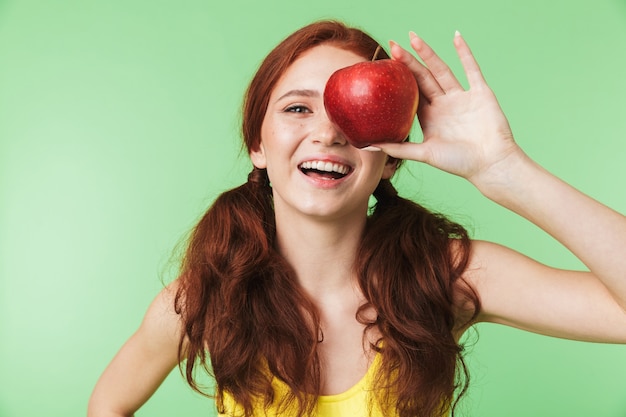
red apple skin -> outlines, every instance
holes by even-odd
[[[406,65],[390,59],[358,63],[338,70],[331,75],[325,87],[323,98],[326,111],[329,118],[341,131],[349,143],[356,147],[361,148],[381,142],[402,142],[407,138],[415,118],[419,97],[418,87],[415,78]]]

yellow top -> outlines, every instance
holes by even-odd
[[[315,417],[383,417],[383,414],[369,396],[371,389],[373,378],[380,364],[380,354],[376,354],[373,362],[364,376],[359,382],[345,392],[334,395],[323,395],[318,397],[316,409],[314,413]],[[277,409],[274,405],[264,412],[262,404],[255,411],[254,417],[277,417],[291,415],[287,410],[280,415]],[[219,414],[220,417],[231,417],[243,415],[241,408],[235,405],[234,401],[231,396],[225,393],[224,404],[227,410],[234,410],[234,414]],[[286,395],[288,388],[284,383],[275,377],[272,384],[278,399]],[[372,409],[370,413],[370,404]],[[279,399],[276,404],[280,403]]]

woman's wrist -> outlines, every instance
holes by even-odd
[[[516,146],[507,155],[500,159],[495,163],[480,171],[475,175],[468,179],[483,195],[499,204],[516,211],[515,207],[528,200],[528,193],[532,191],[534,182],[539,180],[540,177],[547,174],[545,170],[535,162],[520,148]]]

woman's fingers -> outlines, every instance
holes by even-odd
[[[451,70],[434,51],[434,50],[419,37],[415,33],[411,32],[410,34],[411,46],[423,61],[435,80],[440,85],[444,92],[459,90],[462,90],[463,88]]]
[[[427,68],[422,64],[410,53],[393,41],[390,41],[390,48],[392,57],[396,60],[406,65],[411,70],[415,77],[421,94],[429,101],[434,97],[445,94],[445,92],[435,79],[428,68]]]
[[[394,42],[390,42],[392,56],[409,67],[415,76],[422,94],[429,101],[438,96],[457,90],[463,90],[462,86],[449,67],[439,57],[430,46],[414,33],[410,32],[411,46],[425,64],[420,63],[413,55]],[[480,87],[486,84],[480,68],[464,38],[456,31],[454,38],[454,45],[463,67],[470,87]]]
[[[459,32],[457,31],[454,38],[454,44],[458,55],[465,72],[470,88],[473,88],[486,85],[486,83],[479,66],[466,42]]]
[[[403,142],[401,143],[379,143],[364,149],[370,151],[382,151],[391,157],[404,160],[411,160],[420,162],[431,163],[432,156],[428,147],[423,143]]]

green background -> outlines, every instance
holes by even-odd
[[[238,130],[239,108],[244,87],[264,55],[287,34],[314,19],[334,17],[365,28],[383,43],[392,38],[407,46],[407,31],[414,30],[429,42],[460,73],[452,43],[453,31],[460,30],[469,42],[511,122],[518,141],[533,158],[575,186],[624,213],[626,166],[626,4],[625,0],[423,1],[385,0],[292,2],[276,1],[69,1],[0,1],[0,417],[84,415],[89,394],[106,364],[138,325],[151,299],[176,272],[175,248],[217,194],[244,181],[250,164],[240,150]],[[508,416],[626,417],[626,346],[590,344],[548,338],[497,326],[481,325],[470,355],[473,385],[462,406],[462,415],[487,417]],[[403,193],[449,215],[471,228],[475,237],[501,242],[547,263],[564,268],[581,268],[580,262],[543,232],[485,199],[465,181],[410,162],[397,179]],[[212,416],[213,404],[190,391],[176,370],[137,416]]]

